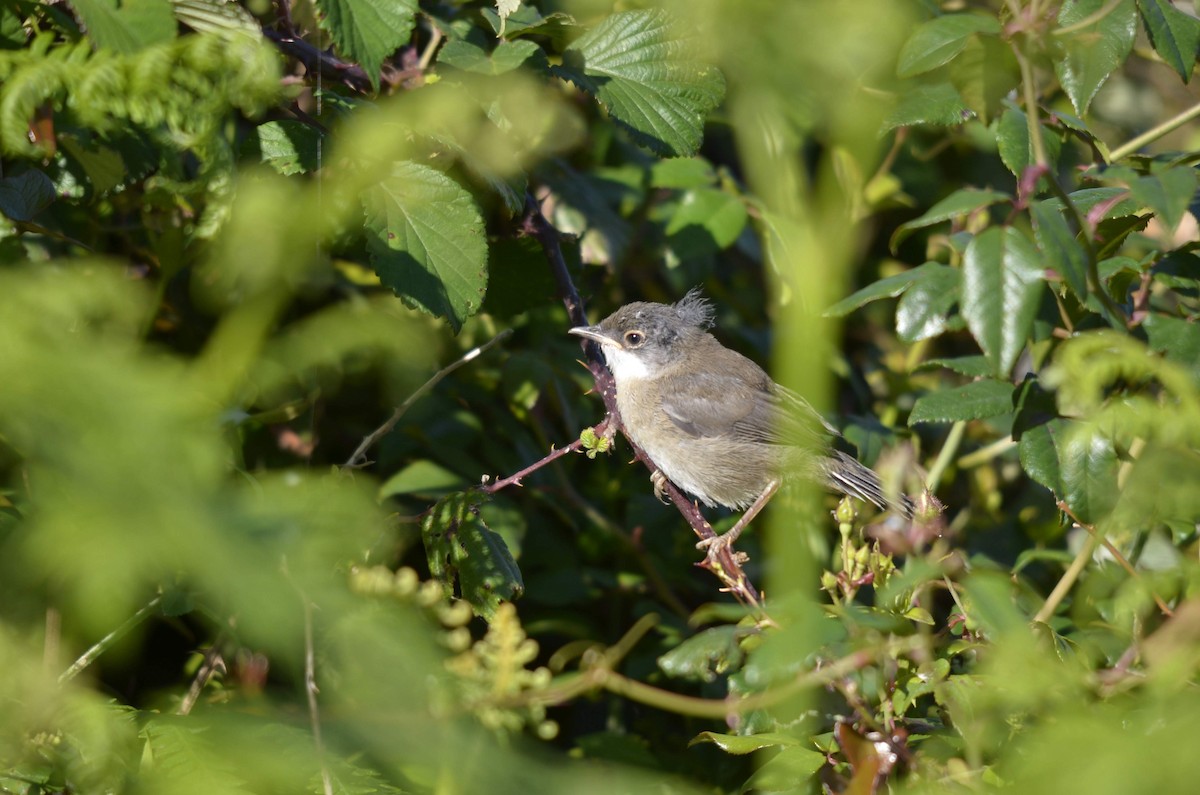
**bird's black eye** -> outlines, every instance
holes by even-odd
[[[637,348],[641,346],[645,343],[646,338],[643,332],[635,330],[631,330],[624,334],[624,341],[627,347],[632,348]]]

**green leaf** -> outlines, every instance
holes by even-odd
[[[809,790],[803,785],[816,774],[826,762],[826,754],[808,748],[792,747],[785,748],[760,766],[743,786],[741,792],[800,792]]]
[[[999,112],[1003,101],[1019,84],[1020,76],[1019,67],[1010,45],[996,37],[971,39],[955,64],[950,77],[964,101],[986,125]]]
[[[936,336],[946,330],[950,323],[949,312],[960,299],[962,273],[959,269],[935,263],[928,263],[921,268],[927,268],[905,293],[897,305],[896,320],[898,336],[906,342],[914,342]]]
[[[1169,231],[1177,229],[1196,192],[1197,178],[1194,169],[1190,166],[1176,166],[1139,178],[1130,184],[1130,190],[1134,199],[1155,211],[1164,227]]]
[[[422,495],[441,494],[451,490],[461,489],[465,485],[462,477],[430,460],[419,460],[411,463],[396,473],[380,486],[378,495],[381,499],[391,496],[407,494],[417,494]]]
[[[1003,192],[965,188],[956,191],[940,201],[919,217],[899,226],[889,242],[890,248],[894,253],[899,245],[912,231],[973,213],[985,207],[998,203],[1013,200],[1010,195]]]
[[[1143,325],[1147,334],[1149,347],[1164,354],[1168,359],[1176,362],[1191,370],[1194,380],[1200,385],[1200,323],[1190,322],[1184,319],[1155,313],[1148,316]]]
[[[558,48],[580,28],[574,17],[562,12],[556,12],[543,17],[535,6],[525,5],[502,21],[494,8],[481,8],[481,14],[492,28],[493,32],[499,35],[502,25],[504,30],[503,38],[509,40],[524,36],[539,36],[549,38]]]
[[[313,0],[321,13],[320,25],[329,32],[339,52],[361,65],[375,88],[379,88],[380,70],[384,60],[410,40],[417,8],[417,0]]]
[[[665,230],[669,244],[682,258],[686,255],[680,250],[708,252],[715,248],[719,250],[727,248],[735,242],[745,227],[748,216],[744,203],[740,198],[724,191],[713,188],[698,188],[684,193]]]
[[[1018,450],[1021,466],[1030,477],[1056,495],[1062,494],[1062,486],[1058,453],[1056,440],[1061,437],[1068,425],[1066,420],[1056,419],[1026,430],[1022,435],[1018,444]]]
[[[1120,0],[1115,7],[1107,8],[1109,0],[1067,0],[1060,9],[1057,20],[1060,27],[1066,28],[1092,17],[1102,11],[1106,11],[1099,19],[1067,36],[1064,41],[1062,55],[1054,60],[1055,71],[1077,114],[1083,117],[1096,93],[1114,70],[1121,65],[1132,50],[1135,38],[1137,13],[1134,0]]]
[[[827,317],[842,317],[873,301],[901,295],[914,283],[928,277],[929,273],[947,267],[939,263],[929,262],[920,266],[877,281],[861,289],[830,307],[823,314]]]
[[[0,178],[0,213],[15,221],[29,221],[54,201],[56,197],[54,185],[48,176],[40,171],[32,169],[14,176]]]
[[[1008,107],[999,119],[996,128],[997,145],[1002,162],[1019,180],[1028,167],[1036,162],[1029,132],[1027,114],[1015,107]],[[1044,147],[1051,167],[1057,162],[1061,149],[1061,140],[1044,126],[1041,126]]]
[[[658,667],[670,677],[707,682],[715,681],[718,676],[740,666],[744,658],[739,642],[745,631],[735,625],[725,625],[701,631],[658,658]]]
[[[548,68],[544,53],[536,43],[526,40],[511,42],[501,41],[491,53],[474,44],[462,39],[448,41],[438,53],[437,62],[468,72],[493,76],[506,73],[527,65],[531,68],[542,70]]]
[[[471,604],[477,614],[490,621],[501,601],[514,599],[523,592],[524,586],[520,571],[501,537],[489,529],[479,516],[478,507],[481,494],[460,492],[447,496],[437,503],[422,522],[421,527],[430,573],[442,583],[448,594],[453,594],[456,581],[462,598]]]
[[[1011,434],[1014,440],[1019,441],[1025,433],[1059,417],[1055,393],[1043,388],[1036,375],[1028,374],[1014,392],[1013,397],[1014,420]]]
[[[949,62],[963,50],[972,36],[981,33],[996,36],[1001,32],[1001,26],[995,17],[978,14],[948,14],[931,20],[919,26],[904,44],[898,57],[897,74],[901,77],[909,77],[929,71]]]
[[[716,181],[716,173],[711,163],[700,156],[690,158],[670,158],[656,161],[650,168],[650,188],[689,189],[711,186]]]
[[[1031,208],[1035,237],[1045,259],[1055,267],[1081,302],[1087,300],[1087,252],[1071,230],[1063,214],[1061,201],[1035,202]]]
[[[1108,206],[1102,217],[1096,220],[1114,219],[1134,215],[1139,209],[1138,204],[1130,195],[1128,189],[1115,187],[1099,187],[1078,190],[1069,194],[1071,200],[1080,214],[1086,217],[1094,208],[1102,204],[1107,204],[1119,197],[1125,197]],[[1049,203],[1059,202],[1059,199],[1047,199]]]
[[[1200,22],[1194,17],[1179,10],[1168,0],[1136,0],[1145,28],[1153,48],[1180,76],[1187,83],[1196,62],[1197,52],[1200,47]]]
[[[118,9],[115,0],[72,0],[72,5],[86,29],[88,37],[97,49],[108,49],[123,54],[132,54],[149,46],[170,41],[176,37],[176,24],[170,0],[125,0]]]
[[[373,267],[383,282],[407,302],[437,316],[445,317],[457,334],[464,320],[479,310],[487,287],[487,249],[482,218],[470,194],[450,178],[424,165],[407,162],[395,165],[392,175],[367,191],[363,197],[368,235],[367,244]]]
[[[932,359],[921,364],[919,369],[923,370],[935,367],[942,367],[959,374],[975,378],[983,377],[989,375],[991,371],[990,365],[985,357],[981,355],[973,355],[954,358],[944,358]]]
[[[884,130],[888,131],[898,127],[925,124],[949,126],[961,124],[973,117],[974,113],[963,100],[956,87],[951,82],[941,82],[930,85],[924,85],[908,88],[902,91],[898,102],[884,123]]]
[[[993,374],[1003,378],[1009,373],[1031,332],[1043,285],[1043,268],[1038,251],[1019,230],[1009,227],[992,227],[970,241],[964,257],[962,296],[962,313],[972,334],[993,366]]]
[[[1012,412],[1013,384],[989,379],[972,382],[952,389],[928,393],[917,399],[908,420],[909,426],[925,422],[952,422],[974,420],[1006,415]]]
[[[266,122],[256,128],[258,148],[261,161],[285,176],[315,171],[319,167],[318,156],[322,136],[320,131],[311,126],[294,120],[285,119],[278,121]]]
[[[218,33],[237,33],[249,35],[258,38],[262,38],[262,29],[251,13],[235,2],[224,0],[171,0],[174,13],[178,20],[197,32]]]
[[[637,142],[663,156],[694,155],[699,148],[706,116],[720,103],[725,91],[724,77],[716,67],[699,61],[697,42],[675,35],[669,15],[661,10],[615,12],[574,42],[563,54],[563,64],[553,71],[596,98],[615,120],[627,128]]]
[[[688,743],[689,747],[704,743],[712,743],[725,752],[734,755],[744,755],[766,748],[789,747],[799,746],[803,741],[798,736],[782,733],[765,732],[751,735],[731,735],[705,731],[696,736]]]
[[[1119,463],[1112,441],[1093,426],[1075,422],[1057,446],[1062,487],[1062,498],[1082,522],[1093,524],[1109,513],[1118,498],[1117,470]]]

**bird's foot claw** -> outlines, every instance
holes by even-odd
[[[731,545],[735,539],[729,532],[703,539],[696,544],[697,549],[706,549],[706,562],[712,564],[717,563],[723,551],[728,550],[734,562],[740,566],[749,561],[749,557],[746,553],[732,550]]]
[[[660,470],[655,469],[650,478],[653,485],[654,494],[657,499],[664,504],[671,503],[666,494],[665,488],[667,479]]]

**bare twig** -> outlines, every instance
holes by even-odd
[[[299,584],[292,578],[285,559],[283,565],[283,573],[290,583],[300,599],[304,612],[305,671],[304,684],[315,750],[321,773],[324,795],[333,795],[332,779],[326,761],[326,755],[321,730],[319,706],[317,697],[319,692],[315,676],[315,651],[313,621],[313,604]]]
[[[91,647],[82,655],[65,671],[58,678],[59,683],[68,682],[90,665],[96,658],[158,609],[161,602],[161,596],[156,596],[122,624]]]
[[[355,91],[365,94],[373,91],[373,85],[366,72],[360,66],[346,62],[296,36],[278,32],[269,28],[263,28],[263,35],[285,54],[301,62],[310,73],[322,75],[335,79]]]
[[[205,653],[201,664],[187,692],[175,714],[182,716],[188,715],[198,699],[204,687],[212,678],[215,673],[224,670],[224,662],[220,651],[223,638],[223,631],[217,637]]]
[[[522,232],[539,242],[550,265],[558,293],[566,308],[573,327],[587,324],[583,301],[571,278],[561,251],[559,232],[544,216],[535,197],[527,192],[525,214],[522,220]],[[616,402],[615,382],[603,361],[597,344],[585,338],[582,342],[588,368],[592,375],[607,412],[607,420],[615,423],[625,436],[636,457],[653,473],[660,469],[625,433]],[[712,558],[696,564],[711,571],[738,600],[761,610],[759,594],[743,571],[737,555],[725,546]],[[716,533],[704,518],[696,504],[691,501],[668,480],[664,489],[699,538],[703,540],[717,537]]]
[[[406,412],[422,397],[447,376],[463,365],[471,361],[512,334],[512,329],[505,329],[487,342],[470,350],[454,362],[440,370],[415,391],[397,408],[389,419],[364,439],[343,466],[343,470],[360,468],[369,464],[366,458],[366,452],[384,436],[391,431]]]
[[[521,480],[528,475],[567,454],[579,450],[584,444],[582,436],[565,447],[554,449],[546,456],[534,463],[505,478],[488,483],[481,488],[485,493],[492,494],[511,485],[522,486]],[[592,429],[598,438],[606,432],[609,422],[607,418]]]

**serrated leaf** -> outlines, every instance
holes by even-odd
[[[40,171],[31,169],[15,176],[0,178],[0,213],[10,219],[17,221],[29,221],[56,199],[55,186],[48,176]]]
[[[929,262],[920,266],[877,281],[859,290],[825,310],[824,317],[842,317],[873,301],[901,295],[914,283],[926,277],[930,271],[947,267],[935,262]]]
[[[990,205],[1002,202],[1011,201],[1012,197],[1008,194],[996,191],[965,188],[956,191],[940,201],[919,217],[899,226],[889,242],[890,248],[894,253],[899,245],[912,231],[972,213]]]
[[[997,145],[1002,162],[1019,180],[1027,169],[1036,162],[1030,136],[1027,115],[1020,109],[1010,106],[998,119],[996,127]],[[1061,150],[1061,140],[1042,125],[1042,141],[1051,168],[1056,164]]]
[[[1072,202],[1080,214],[1086,217],[1093,209],[1102,204],[1108,205],[1106,210],[1099,220],[1112,219],[1134,215],[1139,208],[1137,202],[1133,200],[1127,189],[1114,187],[1098,187],[1078,190],[1069,194]],[[1046,200],[1046,202],[1054,206],[1062,207],[1061,202],[1056,198]]]
[[[910,77],[929,71],[949,62],[965,48],[969,39],[976,34],[998,35],[1001,31],[1000,24],[995,17],[978,14],[948,14],[933,19],[920,25],[903,45],[898,58],[897,73],[899,77]]]
[[[974,113],[963,100],[955,86],[949,82],[941,82],[936,84],[916,86],[902,91],[898,102],[883,125],[885,132],[899,127],[927,124],[948,126],[961,124],[973,117]]]
[[[318,158],[321,136],[320,131],[309,125],[294,120],[286,119],[278,121],[266,122],[256,128],[259,154],[261,161],[285,176],[315,171],[319,166]]]
[[[741,666],[744,655],[739,645],[739,641],[745,631],[735,625],[726,625],[704,630],[689,638],[658,658],[657,662],[660,669],[670,677],[707,682],[713,681],[720,675]]]
[[[1200,47],[1200,21],[1177,9],[1169,0],[1136,0],[1145,28],[1153,48],[1180,76],[1187,83],[1196,62],[1197,52]]]
[[[1097,92],[1113,71],[1122,64],[1133,48],[1137,16],[1134,0],[1120,0],[1115,7],[1107,8],[1108,0],[1067,0],[1060,9],[1057,20],[1060,28],[1066,28],[1106,11],[1097,20],[1065,37],[1062,55],[1054,60],[1055,71],[1077,114],[1083,117]]]
[[[717,68],[699,60],[696,42],[676,36],[668,14],[660,10],[615,12],[574,42],[563,54],[563,64],[554,71],[597,99],[615,120],[627,128],[639,143],[663,156],[694,155],[700,144],[706,115],[720,103],[725,91],[725,79]]]
[[[1058,201],[1043,201],[1034,203],[1031,208],[1035,236],[1045,258],[1061,275],[1081,302],[1088,298],[1087,283],[1087,268],[1088,254],[1069,227],[1061,209],[1062,203]]]
[[[363,67],[374,88],[378,89],[381,67],[385,59],[410,40],[417,9],[417,0],[313,0],[321,13],[320,26],[330,34],[338,51]]]
[[[913,283],[901,298],[897,306],[896,323],[898,336],[905,342],[914,342],[935,336],[943,332],[949,326],[949,313],[952,307],[960,301],[961,283],[961,273],[959,269],[935,263],[927,263],[921,277]]]
[[[765,748],[788,747],[800,746],[803,741],[797,736],[781,733],[767,732],[750,735],[730,735],[707,731],[701,733],[688,742],[689,747],[704,743],[712,743],[725,752],[734,755],[745,755]]]
[[[1043,285],[1043,268],[1038,250],[1019,230],[1009,227],[991,227],[976,237],[968,245],[964,258],[961,311],[972,334],[991,363],[995,376],[1004,377],[1010,372],[1031,331]]]
[[[1107,514],[1116,502],[1119,492],[1117,480],[1118,459],[1112,441],[1093,427],[1077,423],[1071,427],[1057,446],[1062,490],[1061,496],[1081,522],[1093,524]]]
[[[1147,334],[1149,347],[1164,354],[1168,360],[1172,360],[1190,369],[1196,382],[1200,386],[1200,323],[1188,321],[1184,319],[1155,313],[1149,315],[1143,325]]]
[[[79,16],[90,40],[97,49],[108,49],[123,54],[132,54],[151,45],[170,41],[175,38],[177,32],[172,6],[169,0],[125,0],[118,9],[115,0],[72,0],[71,5]]]
[[[924,370],[936,367],[942,367],[959,374],[975,378],[983,377],[991,373],[991,369],[986,357],[979,355],[961,357],[932,359],[922,363],[918,369]]]
[[[952,422],[982,419],[1010,414],[1012,409],[1013,384],[989,379],[972,382],[958,387],[925,394],[916,400],[908,420],[909,426],[925,422]]]
[[[434,315],[445,317],[457,334],[464,320],[479,310],[487,287],[487,249],[482,218],[470,194],[446,175],[423,165],[407,162],[395,165],[392,175],[367,191],[363,197],[368,236],[367,245],[373,266],[382,281],[406,301]]]
[[[490,54],[482,48],[465,40],[451,40],[446,43],[438,53],[437,63],[450,66],[468,72],[493,76],[503,74],[527,65],[532,68],[545,69],[547,64],[544,53],[538,45],[528,40],[520,40],[513,42],[501,41]]]
[[[176,18],[197,32],[208,33],[238,33],[261,38],[262,30],[255,18],[245,9],[232,0],[171,0]]]
[[[1196,174],[1192,166],[1175,166],[1137,179],[1130,184],[1130,190],[1134,199],[1155,211],[1165,228],[1170,231],[1177,229],[1196,192],[1197,182]]]
[[[1036,482],[1045,487],[1057,496],[1062,493],[1062,487],[1058,452],[1056,442],[1067,426],[1066,420],[1057,419],[1029,429],[1023,433],[1018,444],[1018,452],[1022,468]]]
[[[702,252],[725,249],[735,242],[746,226],[748,215],[743,201],[738,197],[724,191],[713,188],[701,188],[685,191],[665,230],[670,245],[682,258],[681,247],[690,252],[698,250]]]
[[[479,515],[477,507],[481,495],[474,493],[455,493],[438,502],[423,521],[421,527],[430,573],[441,582],[448,593],[453,593],[455,582],[463,599],[470,603],[478,615],[490,622],[501,600],[510,600],[520,595],[524,589],[521,573],[502,538],[488,528]]]

